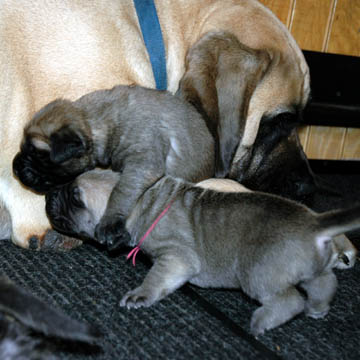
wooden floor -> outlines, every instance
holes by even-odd
[[[360,56],[360,0],[259,0],[265,5],[270,8],[289,29],[302,49],[347,55]],[[309,126],[300,130],[300,137],[305,150],[309,158],[320,159],[360,159],[360,129],[316,126]]]

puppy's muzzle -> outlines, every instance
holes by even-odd
[[[63,184],[73,180],[74,176],[69,176],[60,172],[57,165],[51,163],[49,156],[44,153],[40,157],[38,153],[34,156],[29,152],[25,152],[21,151],[16,155],[13,161],[13,171],[15,176],[20,180],[23,185],[32,189],[41,194],[44,194],[57,185]]]
[[[54,186],[54,181],[49,174],[44,176],[41,171],[32,166],[33,162],[30,156],[25,156],[19,152],[15,157],[13,161],[13,171],[15,176],[20,180],[22,184],[40,193],[44,193],[50,189]]]

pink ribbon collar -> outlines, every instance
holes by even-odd
[[[167,212],[170,208],[172,204],[173,201],[171,201],[168,205],[160,214],[146,232],[140,240],[138,244],[135,248],[131,250],[127,256],[127,260],[132,257],[132,263],[134,267],[136,265],[135,260],[137,253],[141,250],[141,246],[144,241],[149,235],[161,219]]]

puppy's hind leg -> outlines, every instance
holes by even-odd
[[[307,316],[311,317],[316,319],[325,317],[330,309],[330,305],[329,305],[335,294],[337,286],[337,279],[334,273],[330,270],[321,274],[321,275],[309,281],[302,283],[301,286],[307,293],[308,297],[305,304],[305,312]]]
[[[189,255],[179,256],[178,251],[176,255],[168,253],[160,256],[156,261],[143,281],[142,285],[128,292],[122,299],[120,303],[121,306],[125,306],[129,309],[131,308],[148,307],[160,300],[177,289],[199,272],[200,265],[198,260],[193,261],[189,260]]]
[[[263,334],[265,330],[269,330],[278,326],[286,322],[304,310],[304,299],[295,287],[291,286],[284,291],[275,295],[262,300],[262,306],[253,313],[251,321],[251,333],[255,336]]]

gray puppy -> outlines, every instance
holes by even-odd
[[[145,190],[165,174],[183,178],[189,181],[198,181],[214,176],[214,142],[202,118],[192,106],[166,92],[162,92],[137,86],[118,86],[108,90],[101,90],[90,93],[73,102],[61,99],[53,101],[38,112],[26,127],[20,151],[14,159],[13,166],[15,175],[26,185],[43,194],[54,186],[66,184],[78,175],[97,166],[111,168],[122,175],[112,192],[107,209],[96,230],[96,238],[110,248],[116,247],[117,243],[130,238],[125,228],[125,222],[137,200]],[[71,229],[67,229],[69,235],[73,235]]]
[[[148,306],[168,295],[187,282],[203,287],[241,288],[250,296],[263,304],[253,314],[251,322],[251,332],[256,336],[287,321],[302,311],[314,318],[324,317],[329,310],[329,304],[335,294],[337,281],[332,269],[341,263],[332,237],[360,226],[360,206],[350,210],[333,211],[318,215],[301,204],[269,194],[254,192],[225,193],[198,187],[179,179],[164,176],[144,193],[127,219],[126,226],[133,239],[125,245],[137,246],[132,253],[134,260],[139,247],[152,257],[154,264],[141,285],[125,294],[120,304],[129,308]],[[66,229],[71,226],[78,235],[93,237],[96,224],[101,218],[113,186],[118,183],[118,174],[96,170],[82,175],[71,184],[51,191],[47,195],[46,210],[51,222],[60,217]],[[302,287],[307,292],[307,300],[300,294],[296,286]],[[355,262],[355,249],[351,259],[351,267]],[[59,222],[55,221],[54,225],[60,232]]]

